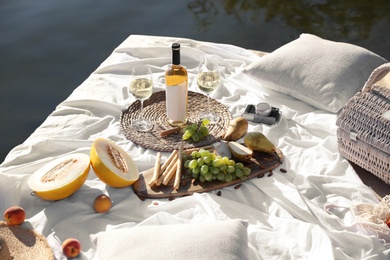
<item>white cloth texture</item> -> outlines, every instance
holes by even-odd
[[[350,206],[351,207],[346,207],[338,205],[334,205],[330,204],[325,206],[328,212],[332,213],[336,209],[344,209],[349,210],[352,212],[354,220],[348,228],[350,230],[358,230],[369,235],[373,235],[384,241],[386,243],[390,243],[390,229],[386,222],[390,219],[390,195],[386,195],[378,204],[367,204],[363,203]]]
[[[360,91],[366,81],[374,69],[387,62],[385,59],[374,53],[361,47],[346,43],[327,40],[321,38],[317,36],[305,33],[295,40],[284,45],[256,62],[251,64],[245,69],[245,73],[255,78],[265,86],[272,89],[292,96],[316,107],[334,113],[338,112],[353,95]]]
[[[228,220],[226,221],[214,221],[198,224],[151,225],[128,228],[123,228],[102,232],[93,237],[96,244],[99,259],[111,259],[122,260],[129,259],[148,259],[153,260],[178,259],[176,260],[189,259],[196,260],[200,259],[221,260],[229,259],[243,260],[248,259],[248,248],[247,223],[239,220]]]
[[[264,87],[263,83],[243,73],[245,67],[262,59],[250,51],[237,46],[198,41],[189,39],[139,35],[131,35],[65,100],[59,105],[24,143],[12,149],[0,167],[0,212],[13,205],[22,206],[26,212],[26,223],[45,236],[53,250],[56,259],[66,259],[61,250],[61,242],[70,237],[78,238],[82,245],[81,259],[98,259],[97,248],[91,237],[117,229],[157,225],[194,224],[239,219],[247,222],[249,259],[390,259],[390,247],[375,236],[345,229],[354,220],[351,212],[338,211],[329,214],[324,207],[328,204],[348,206],[361,203],[376,204],[378,200],[370,188],[363,184],[350,165],[338,152],[336,133],[336,114],[321,110],[293,97]],[[201,53],[214,54],[220,57],[219,67],[222,77],[220,87],[210,96],[226,106],[234,117],[241,115],[246,105],[266,102],[281,109],[282,117],[278,124],[270,126],[250,122],[248,131],[259,131],[266,135],[284,154],[283,164],[273,171],[273,176],[248,180],[238,189],[228,187],[221,190],[221,197],[214,191],[170,200],[166,199],[147,199],[142,202],[130,188],[110,188],[100,181],[91,168],[88,178],[83,186],[68,198],[58,201],[44,201],[32,195],[27,183],[30,176],[43,165],[57,157],[77,152],[89,154],[92,142],[99,137],[107,138],[115,142],[131,155],[140,171],[154,167],[156,151],[140,147],[126,139],[120,129],[119,115],[135,100],[129,92],[130,71],[134,65],[142,63],[151,65],[156,91],[164,90],[164,73],[171,62],[171,44],[176,41],[181,43],[181,63],[188,69],[190,90],[197,91],[195,76],[199,58]],[[96,213],[92,208],[93,200],[104,192],[113,200],[113,207],[105,214]],[[170,154],[162,153],[162,162]]]

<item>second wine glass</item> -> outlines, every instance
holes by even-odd
[[[220,82],[220,76],[215,56],[211,55],[203,55],[201,59],[198,71],[197,80],[197,84],[199,89],[207,95],[207,111],[204,111],[200,116],[201,119],[209,119],[210,123],[214,123],[218,122],[219,118],[218,114],[215,113],[210,110],[210,94],[215,91],[218,87]]]
[[[130,91],[134,97],[140,101],[141,105],[140,110],[140,114],[139,119],[137,119],[132,122],[132,126],[138,131],[145,132],[149,131],[153,128],[153,124],[148,120],[143,118],[143,102],[151,96],[153,92],[153,85],[152,74],[151,70],[148,66],[142,65],[137,65],[132,70],[132,78],[130,86]]]

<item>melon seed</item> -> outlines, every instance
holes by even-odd
[[[126,173],[128,170],[128,168],[125,161],[121,155],[116,149],[109,145],[106,146],[107,152],[108,154],[111,160],[111,161],[115,166],[118,169],[123,173]]]
[[[75,159],[69,159],[63,162],[62,162],[54,167],[49,171],[41,177],[41,181],[44,182],[50,182],[56,180],[58,180],[65,176],[69,169],[71,168],[72,164],[72,163],[76,163],[78,161]]]

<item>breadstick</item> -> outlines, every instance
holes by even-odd
[[[174,185],[174,189],[178,190],[180,186],[181,173],[182,167],[183,149],[183,144],[181,141],[180,145],[178,155],[177,165],[175,178]]]
[[[174,157],[177,155],[178,151],[179,150],[174,150],[167,159],[161,167],[161,172],[163,172],[167,167]]]
[[[163,178],[165,178],[171,170],[174,166],[175,167],[177,159],[177,157],[178,153],[176,153],[174,157],[173,157],[171,161],[166,168],[162,175],[163,175]]]
[[[161,171],[161,154],[159,151],[156,156],[156,159],[154,169],[153,176],[149,183],[149,186],[153,186],[157,181],[160,175]]]
[[[164,164],[161,168],[161,173],[162,173],[158,179],[156,183],[157,186],[161,185],[162,182],[168,173],[171,169],[176,163],[177,156],[178,152],[176,149],[175,151],[173,151],[171,155]]]
[[[176,171],[177,167],[177,161],[175,160],[172,167],[169,170],[165,171],[167,173],[164,178],[162,183],[165,185],[167,185],[168,184],[170,180],[173,176]]]

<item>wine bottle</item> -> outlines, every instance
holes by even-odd
[[[172,63],[171,67],[167,70],[165,74],[166,94],[166,104],[168,123],[173,126],[180,126],[185,124],[187,120],[188,94],[188,75],[186,70],[180,63],[180,43],[172,43]]]

